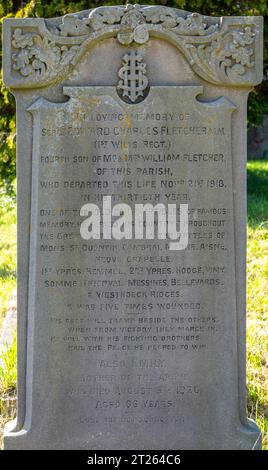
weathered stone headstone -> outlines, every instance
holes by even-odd
[[[260,431],[246,416],[245,353],[246,134],[246,109],[248,92],[262,79],[262,17],[236,17],[212,18],[159,6],[102,7],[55,19],[9,19],[4,21],[4,81],[16,96],[17,105],[19,258],[18,263],[18,418],[5,431],[5,449],[251,449],[260,447]],[[181,237],[172,237],[172,217],[186,212],[188,216],[188,232],[181,230]],[[135,218],[141,205],[150,204],[143,220]],[[164,220],[168,214],[168,237]]]

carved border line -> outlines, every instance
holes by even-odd
[[[4,83],[11,88],[37,88],[60,82],[70,73],[86,52],[100,40],[114,36],[124,46],[144,44],[152,37],[161,38],[171,43],[179,49],[197,75],[209,83],[230,86],[246,86],[251,87],[262,81],[262,17],[233,17],[211,18],[165,7],[145,7],[137,5],[128,5],[124,7],[102,7],[52,20],[25,18],[27,19],[4,19],[4,39],[5,49],[4,72]]]

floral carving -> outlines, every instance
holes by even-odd
[[[59,28],[60,34],[68,36],[88,35],[91,32],[107,28],[107,26],[118,26],[119,30],[117,36],[119,42],[125,45],[134,42],[139,44],[147,42],[149,38],[150,25],[158,25],[165,29],[172,31],[175,34],[182,35],[201,36],[210,34],[218,29],[218,24],[208,26],[204,21],[204,17],[197,13],[189,14],[184,18],[175,10],[161,6],[155,7],[146,7],[128,4],[126,7],[100,7],[91,11],[87,17],[81,19],[74,15],[67,15],[63,17],[63,21]]]
[[[216,44],[211,44],[211,56],[217,60],[222,74],[226,74],[229,78],[234,79],[238,75],[242,75],[246,73],[247,69],[253,68],[255,64],[254,59],[254,50],[252,46],[254,43],[255,36],[250,27],[246,27],[243,31],[232,31],[223,35],[218,48]]]
[[[62,36],[77,36],[86,35],[90,33],[90,30],[88,26],[88,19],[86,18],[80,19],[73,15],[66,15],[63,17],[63,21],[62,23],[59,27],[60,33]]]
[[[136,47],[147,42],[149,38],[158,37],[169,41],[179,49],[195,72],[202,78],[210,83],[230,85],[249,85],[256,82],[259,66],[258,52],[256,48],[256,35],[262,34],[259,19],[243,17],[235,19],[231,18],[209,18],[196,13],[191,14],[183,11],[161,6],[128,5],[124,6],[101,7],[75,14],[69,14],[58,20],[32,20],[32,27],[24,31],[24,20],[15,20],[12,36],[12,67],[21,77],[21,82],[16,74],[16,84],[22,83],[22,86],[43,86],[67,75],[92,43],[102,38],[115,37],[124,46],[132,45]],[[23,84],[22,77],[28,77],[28,81]],[[16,27],[19,21],[20,27]]]
[[[254,59],[254,48],[255,36],[251,27],[246,27],[239,31],[230,31],[219,33],[210,44],[191,44],[187,43],[186,46],[189,58],[193,65],[194,69],[203,70],[203,78],[213,83],[234,83],[239,82],[239,78],[246,74],[249,70],[254,68],[255,64]]]
[[[68,65],[79,49],[78,45],[69,47],[66,45],[58,46],[55,42],[50,40],[47,36],[43,36],[33,33],[27,33],[23,34],[21,28],[17,28],[14,32],[12,44],[15,49],[19,49],[19,52],[13,54],[13,69],[19,71],[24,76],[28,76],[32,75],[39,76],[43,78],[54,76],[52,75],[59,72],[55,69],[59,66],[62,67]]]

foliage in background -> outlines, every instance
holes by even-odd
[[[15,336],[12,343],[9,347],[3,348],[0,351],[0,450],[3,445],[3,429],[6,422],[14,419],[16,415],[16,392],[17,370],[17,355],[16,336]]]
[[[262,123],[264,114],[268,114],[268,4],[267,0],[243,0],[234,2],[233,0],[190,0],[136,1],[134,2],[148,5],[158,4],[186,10],[192,12],[196,11],[206,15],[217,16],[228,15],[263,15],[265,18],[265,42],[264,73],[265,78],[264,82],[253,91],[250,96],[248,110],[248,120],[250,126],[256,126]],[[97,0],[93,1],[81,0],[82,1],[59,0],[3,0],[0,4],[0,19],[7,17],[54,17],[104,5],[120,5],[126,3],[122,0],[115,0],[103,2]],[[0,124],[0,187],[4,187],[7,192],[12,193],[12,181],[15,175],[15,101],[11,94],[3,87],[1,79],[0,86],[0,107],[1,111]]]
[[[16,209],[14,203],[14,199],[8,195],[0,192],[0,231],[1,235],[0,240],[0,331],[12,293],[16,286]]]
[[[17,338],[15,334],[12,344],[8,347],[4,348],[0,355],[0,396],[12,395],[16,391],[17,379]]]
[[[248,394],[248,408],[250,417],[258,423],[263,435],[263,447],[268,450],[268,388],[267,384],[268,378],[268,332],[267,328],[268,322],[268,161],[249,161],[247,166],[248,168],[248,238],[247,261],[247,372]]]
[[[247,165],[247,173],[248,177],[247,181],[248,201],[248,223],[249,229],[257,229],[264,228],[268,230],[268,161],[262,160],[264,161],[249,161]],[[268,271],[265,276],[268,278]],[[268,294],[268,291],[265,293]]]

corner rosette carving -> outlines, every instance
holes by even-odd
[[[210,83],[235,86],[244,85],[249,86],[256,83],[260,74],[257,69],[261,67],[260,59],[256,62],[256,56],[258,52],[256,48],[256,34],[260,36],[260,28],[254,22],[254,17],[224,18],[209,18],[196,13],[189,13],[167,7],[153,6],[128,5],[124,7],[101,7],[84,12],[65,16],[61,19],[45,20],[36,19],[36,28],[24,29],[24,20],[14,20],[14,24],[20,21],[20,27],[14,27],[12,35],[12,69],[17,74],[16,83],[22,83],[23,87],[43,86],[65,78],[82,56],[93,43],[104,38],[116,37],[120,44],[127,46],[137,46],[144,44],[151,38],[157,37],[170,42],[178,48],[197,75]]]

